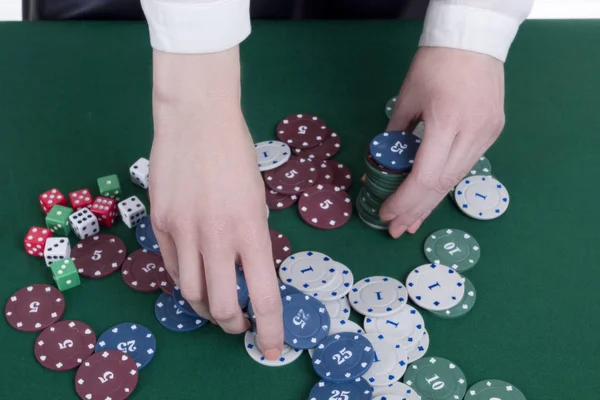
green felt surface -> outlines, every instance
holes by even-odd
[[[600,54],[591,44],[600,36],[600,22],[527,22],[517,38],[506,66],[506,130],[487,154],[495,176],[504,182],[512,195],[509,211],[498,220],[482,222],[466,218],[449,200],[444,201],[416,234],[395,241],[380,232],[367,228],[356,216],[339,231],[318,231],[301,222],[294,208],[272,213],[269,224],[288,235],[295,251],[320,250],[351,267],[358,279],[373,274],[386,274],[404,280],[410,270],[426,261],[421,249],[428,233],[451,226],[471,232],[483,247],[480,264],[466,274],[478,289],[475,309],[461,320],[443,320],[424,313],[432,341],[428,355],[440,355],[460,365],[470,384],[491,377],[515,383],[530,400],[571,399],[596,399],[600,390],[600,342],[598,245],[600,146],[598,102]],[[44,224],[36,196],[52,186],[67,192],[84,187],[97,191],[96,178],[117,172],[127,195],[136,194],[146,201],[145,193],[128,181],[128,166],[141,156],[148,156],[152,134],[151,107],[151,56],[146,27],[139,23],[0,23],[0,247],[2,274],[0,293],[3,302],[14,291],[30,283],[51,283],[51,275],[42,260],[25,255],[21,242],[29,226]],[[273,138],[275,124],[288,113],[317,113],[341,135],[343,148],[337,159],[349,165],[357,181],[364,168],[362,157],[369,139],[385,127],[384,103],[397,91],[416,48],[421,25],[415,22],[344,22],[255,23],[253,36],[242,45],[245,114],[256,140]],[[305,399],[316,379],[307,356],[285,368],[269,368],[258,365],[245,353],[242,336],[229,336],[212,326],[190,334],[174,334],[158,325],[153,310],[156,295],[133,292],[117,274],[102,280],[83,279],[82,287],[66,292],[67,310],[64,318],[87,321],[99,334],[114,324],[131,320],[149,327],[157,336],[158,348],[153,362],[142,372],[134,399]],[[73,372],[55,373],[38,366],[33,355],[34,334],[20,333],[0,323],[0,399],[74,399]],[[134,234],[121,225],[113,231],[125,240],[130,250],[136,249]],[[357,183],[351,190],[353,198],[360,188]]]

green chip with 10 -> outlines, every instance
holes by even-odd
[[[445,265],[460,273],[467,271],[474,267],[480,259],[480,246],[476,239],[468,233],[458,229],[443,229],[435,232],[428,236],[424,245],[424,250],[426,258],[432,263]]]

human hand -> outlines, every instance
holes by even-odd
[[[412,130],[421,119],[426,123],[423,140],[417,153],[412,171],[396,192],[381,207],[380,216],[383,221],[390,221],[389,232],[395,239],[405,232],[415,233],[424,221],[447,194],[466,175],[480,157],[496,141],[504,126],[504,66],[502,62],[488,55],[458,49],[421,47],[417,52],[400,91],[387,130]]]

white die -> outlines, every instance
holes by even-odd
[[[132,196],[118,203],[118,207],[121,218],[125,224],[128,228],[132,228],[138,225],[142,217],[146,216],[146,209],[143,203],[135,196]]]
[[[149,183],[149,160],[142,157],[135,162],[130,168],[130,176],[133,183],[147,190]]]
[[[99,231],[99,225],[97,217],[87,208],[82,208],[69,216],[69,220],[71,221],[71,226],[75,234],[81,239],[97,234]]]
[[[51,237],[47,239],[44,250],[44,258],[47,266],[49,267],[51,263],[60,260],[70,257],[71,249],[69,239],[66,237]]]

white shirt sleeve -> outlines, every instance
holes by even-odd
[[[420,41],[420,46],[447,47],[473,51],[490,55],[504,62],[521,23],[527,18],[533,6],[534,0],[431,0],[426,17],[423,31]]]
[[[152,48],[165,52],[194,54],[220,52],[240,44],[250,33],[250,0],[140,0],[148,23]]]

